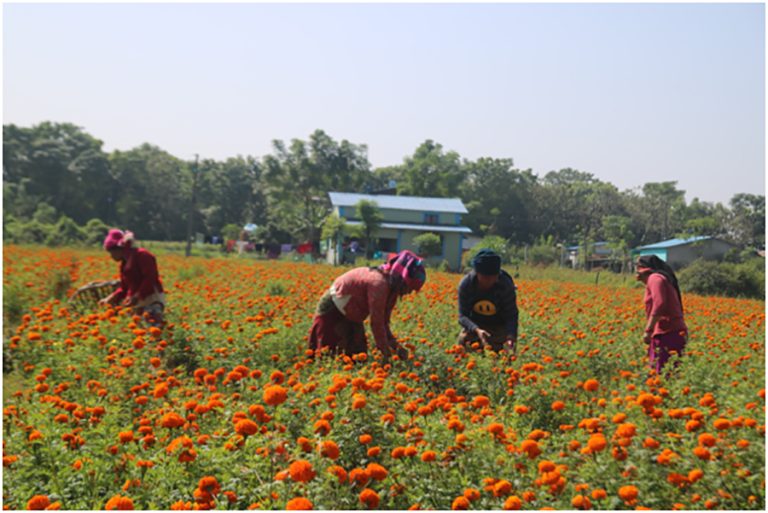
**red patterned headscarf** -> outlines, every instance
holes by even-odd
[[[384,264],[380,266],[380,270],[389,276],[390,284],[393,290],[400,290],[404,283],[406,291],[418,291],[422,287],[426,280],[426,273],[422,259],[412,252],[408,250],[403,250],[392,257]]]

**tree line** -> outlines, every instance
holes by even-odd
[[[199,161],[181,159],[148,142],[132,149],[104,152],[103,142],[71,123],[44,122],[27,128],[9,124],[3,126],[3,224],[7,238],[18,239],[35,233],[36,225],[58,223],[61,231],[88,226],[93,233],[105,225],[129,228],[142,240],[185,240],[190,212],[194,232],[220,236],[227,225],[258,224],[258,238],[267,243],[318,241],[330,208],[328,191],[376,193],[396,182],[396,194],[404,195],[461,198],[470,212],[462,221],[480,236],[498,236],[519,245],[549,242],[568,244],[605,240],[625,249],[678,236],[708,235],[721,237],[744,247],[765,247],[765,196],[745,193],[734,195],[727,205],[694,199],[688,204],[675,181],[647,183],[636,189],[622,191],[590,173],[569,168],[550,171],[542,176],[515,167],[512,158],[484,157],[471,161],[429,139],[421,144],[398,165],[373,169],[367,157],[367,145],[335,140],[322,130],[316,130],[306,139],[274,140],[270,154],[262,156],[235,156],[222,161],[207,159]]]

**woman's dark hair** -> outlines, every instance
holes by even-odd
[[[682,301],[681,294],[677,278],[672,268],[664,261],[655,255],[643,255],[638,258],[636,267],[640,268],[641,267],[650,269],[652,273],[657,273],[663,275],[672,285],[677,293],[682,310]]]

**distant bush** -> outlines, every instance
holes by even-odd
[[[82,244],[86,238],[85,230],[76,224],[74,220],[66,216],[62,215],[59,219],[57,223],[50,228],[44,242],[49,246],[58,246]]]
[[[88,245],[101,245],[109,230],[109,226],[99,219],[95,218],[88,221],[83,229],[84,233],[84,243]]]
[[[717,262],[698,259],[683,269],[677,274],[682,291],[705,295],[715,295],[735,297],[764,298],[765,294],[765,282],[764,261],[760,258],[753,258],[741,263]]]
[[[512,260],[512,252],[507,240],[499,236],[486,236],[464,255],[463,262],[465,266],[470,266],[473,258],[482,248],[487,248],[492,250],[501,256],[502,264],[509,264]]]
[[[423,257],[428,257],[442,254],[442,243],[439,235],[428,232],[429,233],[424,233],[414,237],[413,242],[416,248],[416,252]]]

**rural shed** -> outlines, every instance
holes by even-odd
[[[396,252],[406,249],[416,251],[413,242],[414,237],[424,233],[434,233],[440,237],[442,248],[441,254],[428,258],[433,264],[446,260],[453,271],[461,268],[462,245],[464,237],[471,234],[471,229],[461,224],[462,216],[469,212],[459,198],[443,198],[328,192],[333,211],[347,220],[347,224],[354,225],[362,223],[357,217],[356,206],[360,200],[375,201],[381,214],[382,222],[379,229],[373,236],[378,242],[375,249],[384,252]],[[328,241],[328,261],[332,263],[335,256],[343,250],[341,241]]]
[[[711,236],[700,236],[684,239],[677,238],[635,248],[632,252],[633,257],[645,255],[656,255],[674,268],[681,268],[700,258],[711,260],[721,260],[727,251],[736,246],[728,242]]]

